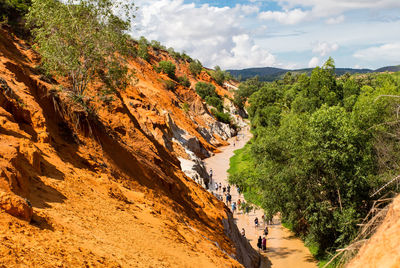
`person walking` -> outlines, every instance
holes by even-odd
[[[229,184],[227,187],[227,192],[230,193],[231,187]]]
[[[245,236],[245,229],[243,228],[242,227],[241,234],[244,238]]]
[[[267,236],[269,232],[268,227],[267,225],[264,230],[264,235]]]
[[[257,228],[259,224],[258,218],[257,216],[254,220],[255,226]]]
[[[226,191],[226,187],[224,185],[222,189],[223,191],[224,194]]]
[[[232,213],[234,214],[236,210],[236,204],[234,201],[231,206],[232,208]]]
[[[261,237],[262,236],[259,236],[257,244],[257,246],[260,252],[261,249],[262,251],[262,241],[263,241]]]
[[[266,243],[267,241],[265,235],[262,240],[262,247],[263,251],[266,251]]]
[[[209,175],[211,179],[213,175],[213,170],[210,168]]]

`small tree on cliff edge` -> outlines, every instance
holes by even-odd
[[[115,10],[121,10],[122,4],[107,0],[66,0],[62,2],[55,0],[33,0],[27,16],[27,23],[33,28],[32,32],[38,45],[38,49],[43,58],[43,64],[46,69],[59,75],[66,76],[70,80],[74,94],[82,96],[90,82],[97,78],[101,78],[109,89],[113,90],[125,87],[129,82],[128,71],[121,56],[128,54],[129,50],[126,32],[130,27],[133,9],[133,4],[124,6],[126,20],[121,19],[114,14]]]

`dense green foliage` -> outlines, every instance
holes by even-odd
[[[195,87],[196,88],[196,92],[201,98],[205,100],[206,97],[218,97],[218,93],[217,95],[215,86],[209,83],[203,82],[198,82]]]
[[[174,64],[170,61],[160,61],[157,68],[155,69],[159,72],[162,72],[166,74],[171,78],[174,79],[175,77],[176,65]]]
[[[137,53],[138,57],[139,57],[147,61],[151,60],[150,59],[150,56],[148,52],[148,46],[150,45],[146,38],[142,36],[139,40],[138,43],[138,49]]]
[[[223,105],[221,97],[216,93],[216,91],[215,86],[209,83],[202,82],[198,82],[196,85],[196,92],[200,97],[206,101],[206,103],[216,108],[220,112],[224,111],[223,110]]]
[[[222,69],[218,66],[215,66],[214,70],[210,72],[211,77],[217,82],[217,84],[222,86],[225,81],[232,79],[232,76],[228,72],[221,70]]]
[[[122,20],[112,13],[118,3],[107,0],[84,0],[78,1],[68,0],[63,2],[50,0],[33,0],[27,18],[29,24],[36,41],[43,60],[43,67],[49,71],[65,76],[70,80],[72,86],[71,90],[76,95],[83,96],[89,83],[95,79],[100,79],[105,82],[109,90],[122,89],[126,87],[130,80],[122,55],[128,55],[130,49],[128,41],[128,37],[125,33],[130,27],[130,12],[132,5],[124,6],[126,20]]]
[[[0,0],[0,19],[1,21],[5,21],[11,23],[15,23],[19,20],[27,13],[29,8],[31,4],[31,0]]]
[[[185,87],[190,87],[191,85],[191,84],[187,76],[185,74],[184,76],[178,77],[178,80],[181,85]]]
[[[207,104],[212,106],[216,108],[217,109],[211,109],[211,113],[215,116],[217,120],[224,123],[229,124],[231,123],[231,118],[229,113],[224,113],[223,111],[224,107],[223,106],[223,102],[220,96],[216,93],[215,88],[215,86],[209,83],[202,82],[198,82],[196,85],[196,91],[199,96],[206,101]]]
[[[190,72],[195,76],[196,76],[201,73],[203,67],[200,61],[196,60],[191,62],[190,61],[189,68]]]
[[[249,97],[255,92],[259,89],[262,84],[258,79],[258,77],[256,77],[247,80],[239,85],[239,89],[234,92],[234,103],[238,108],[243,109],[246,102]]]
[[[211,113],[214,115],[217,120],[223,123],[227,124],[231,124],[231,117],[229,113],[226,113],[222,111],[214,109],[211,109]]]
[[[335,74],[334,60],[329,59],[322,68],[316,67],[309,76],[304,74],[295,76],[288,74],[281,80],[270,83],[255,83],[251,81],[243,85],[251,92],[249,112],[254,137],[246,150],[250,152],[250,159],[244,160],[248,163],[241,169],[233,167],[229,182],[241,186],[251,201],[261,206],[270,215],[281,212],[283,218],[293,230],[317,248],[316,254],[321,257],[332,250],[347,245],[357,232],[357,225],[370,209],[371,201],[370,195],[396,172],[400,158],[398,138],[399,122],[396,116],[396,98],[379,97],[383,95],[400,95],[400,82],[399,75],[380,74],[371,74],[360,76],[345,75],[339,78]]]
[[[228,70],[236,79],[240,81],[256,77],[258,77],[260,81],[269,82],[273,82],[273,81],[282,79],[286,73],[290,72],[293,74],[305,74],[310,75],[313,69],[312,68],[298,69],[293,69],[291,70],[287,69],[283,69],[272,67],[264,67],[260,68],[251,68],[240,70]],[[375,70],[367,69],[340,68],[336,68],[335,71],[336,75],[343,75],[347,73],[352,74],[359,74],[390,71],[388,72],[396,72],[400,71],[400,65],[395,66],[388,66],[380,68]]]

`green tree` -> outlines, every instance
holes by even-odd
[[[226,74],[219,66],[215,66],[213,73],[212,71],[211,74],[212,78],[216,81],[217,84],[222,86],[223,84],[226,80]]]
[[[137,53],[139,57],[147,61],[151,60],[150,59],[150,56],[148,52],[148,49],[149,43],[146,38],[142,36],[139,40],[138,43],[138,51]]]
[[[170,61],[160,61],[157,69],[168,75],[170,78],[174,79],[175,77],[176,65],[174,64]]]
[[[14,24],[19,22],[23,16],[27,13],[29,8],[31,4],[31,0],[4,0],[0,1],[0,21],[1,19],[8,22],[9,23]]]
[[[374,74],[336,77],[333,59],[329,59],[321,68],[317,67],[312,71],[311,76],[286,74],[282,80],[261,84],[250,97],[248,110],[251,121],[253,136],[251,143],[247,145],[247,157],[243,157],[240,165],[246,167],[242,170],[234,169],[234,173],[230,175],[230,181],[238,185],[243,189],[247,200],[263,207],[269,214],[280,211],[284,222],[316,248],[315,253],[321,257],[338,247],[345,247],[357,233],[357,224],[367,214],[371,204],[373,190],[383,185],[394,176],[399,167],[400,156],[398,115],[399,99],[393,96],[400,95],[400,80],[398,75]],[[248,85],[244,84],[241,88],[243,96]],[[396,189],[389,186],[386,193]]]
[[[195,61],[190,62],[189,67],[190,72],[195,76],[199,75],[202,70],[203,67],[200,61],[199,60],[195,60]]]
[[[196,88],[196,92],[204,101],[207,96],[210,97],[215,96],[213,97],[218,97],[215,90],[216,90],[215,86],[209,83],[203,82],[198,82],[195,87]]]
[[[124,64],[123,56],[129,54],[128,37],[125,33],[130,28],[132,5],[124,6],[127,13],[125,14],[126,20],[122,20],[113,13],[114,9],[118,8],[114,2],[107,0],[100,0],[96,1],[86,0],[77,1],[67,0],[62,2],[51,0],[33,0],[27,18],[39,50],[43,59],[44,67],[48,70],[66,77],[70,80],[73,94],[83,95],[89,83],[98,77],[107,81],[112,90],[126,85],[129,81],[128,71]]]
[[[182,76],[178,78],[180,84],[184,86],[185,87],[190,87],[191,85],[190,81],[186,75]]]

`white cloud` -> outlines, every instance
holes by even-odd
[[[313,48],[312,52],[319,54],[321,56],[325,56],[331,52],[336,51],[339,47],[340,46],[336,43],[331,44],[326,42],[318,42],[316,46]]]
[[[400,8],[400,0],[273,0],[276,2],[282,7],[283,11],[267,11],[260,14],[260,18],[265,19],[273,19],[283,24],[296,24],[308,20],[323,18],[325,18],[327,24],[337,24],[343,22],[345,18],[343,14],[345,12],[357,10],[371,10],[373,13],[379,10]]]
[[[276,63],[275,57],[267,51],[254,44],[253,40],[246,34],[242,34],[231,37],[235,44],[229,53],[224,53],[220,59],[222,65],[228,68],[234,68],[238,66],[238,63],[240,63],[240,68],[252,67],[269,66],[275,65]]]
[[[308,12],[303,11],[300,9],[292,9],[294,10],[280,12],[282,11],[268,11],[262,12],[259,14],[259,18],[265,20],[275,20],[281,23],[282,24],[287,24],[291,25],[292,24],[296,24],[305,20],[308,18]]]
[[[344,22],[345,18],[345,16],[343,15],[339,15],[341,16],[333,17],[332,17],[326,20],[325,22],[328,24],[338,24]]]
[[[374,10],[383,9],[400,8],[400,1],[396,0],[322,0],[274,0],[286,9],[289,10],[289,9],[301,6],[307,8],[311,8],[315,15],[323,17],[336,14],[340,14],[347,11],[363,9],[369,9]]]
[[[398,64],[400,63],[400,42],[396,42],[398,43],[390,43],[379,46],[376,46],[356,51],[353,55],[355,58],[360,59],[367,61],[381,61],[383,60],[391,63]]]
[[[318,66],[318,65],[320,61],[318,57],[314,57],[309,61],[308,66],[309,68],[313,68],[317,66]]]
[[[134,2],[139,8],[136,20],[137,24],[137,29],[133,31],[133,36],[138,37],[142,35],[151,40],[157,40],[168,47],[173,47],[176,51],[181,51],[185,50],[191,56],[200,60],[205,66],[210,67],[218,65],[225,69],[232,68],[241,68],[257,66],[269,66],[275,63],[275,57],[265,49],[255,45],[253,39],[246,33],[249,31],[243,28],[247,18],[246,16],[258,12],[258,7],[254,7],[247,5],[237,5],[234,7],[214,7],[207,4],[197,6],[194,4],[185,4],[183,0],[138,0]]]

